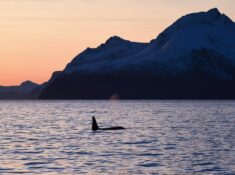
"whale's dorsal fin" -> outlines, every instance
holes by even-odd
[[[99,129],[99,127],[94,116],[92,118],[92,130],[95,131]]]

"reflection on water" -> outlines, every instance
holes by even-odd
[[[203,174],[235,174],[235,101],[0,101],[0,174],[84,174]],[[100,126],[110,126],[121,125],[127,128],[127,130],[114,131],[105,131],[91,132],[91,117],[95,115]]]

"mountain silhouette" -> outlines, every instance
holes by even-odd
[[[140,43],[128,41],[117,36],[110,37],[107,41],[96,48],[88,48],[73,59],[59,75],[50,80],[40,96],[41,99],[109,99],[115,95],[122,99],[224,99],[235,98],[235,23],[226,15],[221,13],[218,9],[214,8],[206,12],[193,13],[184,16],[179,19],[161,33],[154,39],[148,43]]]
[[[35,83],[30,81],[26,81],[17,86],[0,86],[0,99],[30,99],[39,97],[37,96],[31,96],[31,91],[32,91],[36,88],[41,86]]]

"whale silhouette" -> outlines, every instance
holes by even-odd
[[[93,131],[102,130],[122,130],[126,128],[119,126],[118,126],[106,128],[100,128],[98,125],[96,120],[94,116],[92,118],[92,129]]]

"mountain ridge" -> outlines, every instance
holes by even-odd
[[[83,52],[76,56],[55,79],[51,79],[49,84],[42,93],[40,99],[107,99],[113,95],[117,95],[122,99],[136,99],[177,98],[235,98],[235,92],[232,90],[235,86],[235,24],[231,19],[215,8],[204,12],[193,13],[183,16],[167,28],[154,39],[147,43],[140,43],[128,41],[117,36],[110,37],[107,41],[96,48],[88,48]]]
[[[0,86],[0,99],[34,99],[38,97],[39,96],[31,96],[30,92],[34,90],[34,89],[39,87],[40,85],[31,81],[27,80],[29,81],[22,82],[20,85],[16,86]]]

